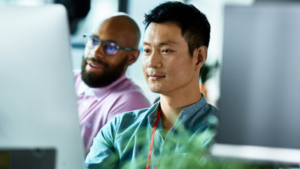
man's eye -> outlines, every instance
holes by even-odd
[[[150,53],[150,50],[148,49],[144,49],[145,54],[146,53]]]
[[[109,51],[110,50],[114,50],[115,48],[115,46],[108,46]]]
[[[91,40],[93,44],[93,45],[97,45],[98,41],[96,38],[91,38]]]
[[[167,49],[166,50],[162,50],[162,53],[170,53],[172,51]]]

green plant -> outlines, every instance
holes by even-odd
[[[209,153],[208,149],[212,145],[214,141],[213,139],[216,133],[214,129],[212,130],[207,130],[196,135],[191,136],[191,134],[185,131],[182,126],[179,127],[180,137],[168,137],[168,140],[165,142],[164,149],[168,153],[163,153],[159,161],[158,169],[272,169],[275,167],[265,164],[249,163],[245,163],[240,161],[236,161],[230,160],[213,158]],[[148,152],[148,148],[147,145],[145,150],[140,156],[136,158],[135,163],[136,168],[140,168],[142,166],[146,166],[147,160],[144,155],[145,152]],[[179,144],[184,148],[184,153],[179,153],[173,150],[174,146]],[[128,165],[123,166],[123,168],[132,168],[132,163],[128,161]],[[139,143],[143,144],[145,143],[142,139]]]
[[[219,63],[217,60],[214,64],[210,64],[206,63],[202,66],[200,73],[200,78],[202,82],[203,83],[204,83],[215,74],[213,74],[215,70],[219,68]]]

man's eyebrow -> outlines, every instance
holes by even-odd
[[[117,44],[117,42],[113,40],[108,39],[104,41],[107,42],[112,42]],[[92,34],[91,36],[96,38],[101,41],[103,40],[100,40],[98,35]]]
[[[150,47],[150,43],[146,42],[143,42],[143,45],[149,45]]]
[[[171,41],[167,41],[163,42],[160,42],[158,46],[169,45],[173,45],[177,44],[177,42]]]
[[[90,36],[94,37],[99,38],[97,35],[93,34]]]
[[[113,40],[108,39],[104,41],[107,42],[112,42],[116,44],[117,44],[117,42]]]
[[[159,46],[170,45],[174,45],[178,43],[174,41],[163,41],[165,42],[161,42],[157,45]],[[147,42],[143,42],[143,45],[151,45],[151,44]]]

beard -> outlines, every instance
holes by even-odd
[[[120,63],[115,66],[112,66],[94,57],[84,57],[84,55],[82,59],[81,72],[81,77],[85,84],[88,86],[92,88],[104,87],[109,85],[115,81],[122,76],[126,68],[126,64],[128,56],[125,57]],[[98,72],[90,72],[86,71],[86,69],[87,61],[91,61],[102,65],[103,67],[103,73],[99,74]]]

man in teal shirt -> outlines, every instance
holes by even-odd
[[[88,169],[113,168],[150,168],[163,167],[164,163],[171,156],[177,157],[177,160],[190,154],[200,157],[201,152],[194,154],[188,146],[196,143],[199,147],[206,146],[213,140],[213,135],[209,134],[205,139],[197,139],[202,135],[214,130],[217,121],[214,114],[218,109],[207,103],[204,95],[200,93],[199,86],[199,73],[207,58],[207,49],[209,44],[210,34],[210,25],[205,15],[193,6],[177,2],[166,2],[156,7],[147,14],[146,13],[144,22],[146,27],[145,34],[143,41],[143,52],[142,65],[144,76],[149,87],[154,92],[160,94],[160,101],[149,108],[127,112],[117,116],[104,126],[95,138],[89,154],[86,159],[86,165]]]

